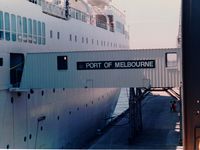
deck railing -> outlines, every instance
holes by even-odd
[[[45,14],[46,13],[50,15],[54,15],[52,16],[58,17],[63,19],[67,19],[66,10],[66,8],[59,7],[58,5],[55,5],[51,3],[44,0],[42,0],[41,4],[42,8],[42,10]]]
[[[60,7],[60,6],[47,1],[48,0],[28,0],[28,1],[41,6],[42,8],[43,13],[63,19],[68,20],[66,19],[73,18],[81,21],[92,25],[96,25],[96,26],[104,29],[107,30],[109,26],[111,32],[114,32],[114,25],[113,23],[107,24],[108,23],[103,20],[99,19],[97,19],[96,22],[95,22],[90,15],[75,8],[71,7],[65,8],[67,7]],[[114,8],[116,12],[117,10],[119,14],[122,15],[122,13],[118,11],[118,10],[113,7],[113,10]]]

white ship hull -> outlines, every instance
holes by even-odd
[[[121,32],[114,32],[113,25],[105,29],[106,24],[104,23],[102,28],[95,25],[91,22],[84,21],[84,16],[82,22],[79,18],[63,19],[58,17],[43,11],[54,9],[48,6],[44,8],[30,2],[35,0],[1,0],[0,5],[0,59],[4,63],[0,64],[0,148],[79,148],[95,135],[96,131],[106,125],[108,119],[114,111],[120,91],[120,89],[112,88],[92,89],[88,88],[78,89],[32,89],[29,91],[14,92],[9,90],[18,86],[20,81],[14,83],[13,76],[17,75],[17,71],[23,71],[23,67],[19,68],[20,64],[19,60],[23,60],[21,56],[26,57],[27,53],[79,51],[93,50],[91,51],[104,50],[128,49],[129,41],[127,36],[122,29],[117,29]],[[36,22],[37,32],[34,29],[34,21]],[[12,60],[12,54],[17,59]],[[109,16],[111,22],[113,18]],[[122,25],[118,23],[119,28]],[[38,26],[42,27],[39,30]],[[75,4],[78,5],[79,1]],[[21,58],[17,58],[19,55]],[[100,25],[101,23],[96,23]]]
[[[80,148],[90,139],[95,136],[97,129],[101,129],[107,122],[116,105],[120,91],[119,89],[84,89],[56,89],[54,94],[54,89],[48,90],[33,90],[33,94],[29,93],[16,93],[12,94],[7,91],[1,91],[0,94],[0,133],[0,147],[3,148],[70,148]]]

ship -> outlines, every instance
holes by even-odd
[[[95,136],[97,132],[103,128],[108,122],[115,108],[120,92],[120,88],[65,88],[37,89],[31,88],[30,90],[24,91],[19,89],[23,73],[27,53],[42,53],[63,52],[86,51],[111,50],[120,50],[129,48],[129,35],[124,14],[114,6],[110,0],[0,0],[0,121],[0,149],[12,149],[16,148],[25,149],[60,148],[81,148]]]

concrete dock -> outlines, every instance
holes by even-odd
[[[177,104],[177,112],[170,112],[170,101],[174,99],[163,92],[153,92],[153,94],[148,95],[142,102],[143,129],[143,131],[135,137],[133,142],[130,144],[128,140],[129,136],[129,121],[128,114],[119,121],[112,126],[106,133],[102,133],[102,135],[98,138],[90,145],[89,149],[161,149],[159,150],[165,149],[174,150],[183,148],[179,146],[180,132],[179,110],[178,101]]]

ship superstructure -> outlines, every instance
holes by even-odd
[[[72,0],[68,1],[52,0],[1,0],[0,11],[0,121],[0,148],[79,148],[96,133],[96,130],[103,127],[114,110],[119,95],[120,89],[112,88],[93,88],[72,89],[58,88],[48,89],[30,89],[26,91],[17,90],[20,85],[27,53],[31,53],[81,51],[87,51],[127,49],[129,46],[129,37],[125,23],[125,15],[111,5],[109,0],[90,0],[86,1],[82,0]]]

